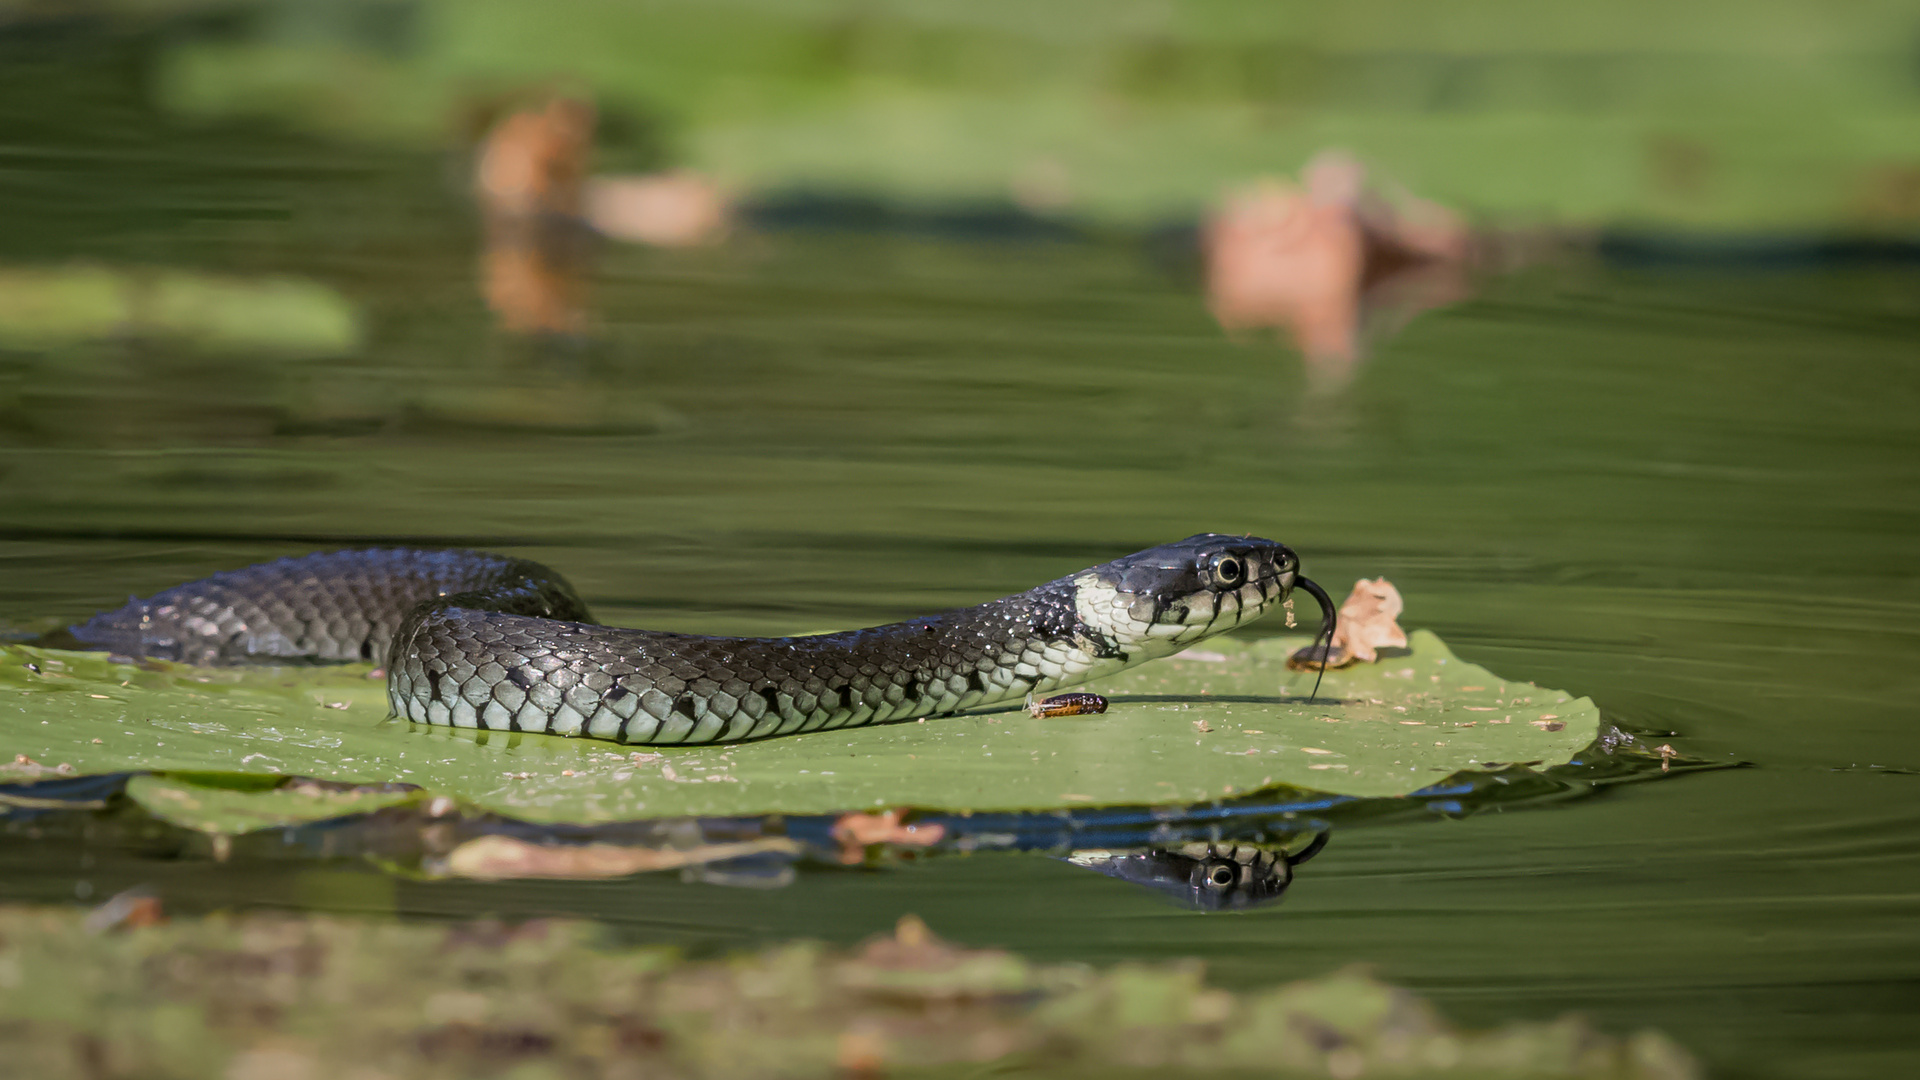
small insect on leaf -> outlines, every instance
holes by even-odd
[[[1050,697],[1037,701],[1029,700],[1027,708],[1033,718],[1049,718],[1104,713],[1108,707],[1108,700],[1099,694],[1075,692]]]

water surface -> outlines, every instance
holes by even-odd
[[[1750,766],[1624,786],[1530,810],[1398,819],[1341,832],[1276,909],[1245,916],[1201,916],[1056,860],[1021,854],[930,859],[877,872],[809,871],[781,890],[727,888],[655,875],[602,884],[434,884],[391,879],[354,862],[207,861],[11,837],[0,843],[0,899],[71,901],[157,880],[180,911],[264,905],[423,915],[575,913],[608,920],[636,937],[708,949],[800,936],[854,941],[913,911],[954,940],[1090,962],[1197,955],[1227,984],[1259,985],[1362,961],[1476,1024],[1583,1009],[1609,1029],[1660,1026],[1730,1076],[1889,1076],[1920,1065],[1920,826],[1914,547],[1920,524],[1920,294],[1911,269],[1813,266],[1767,272],[1578,262],[1523,271],[1383,341],[1344,391],[1314,391],[1288,349],[1223,340],[1181,267],[1134,238],[1004,240],[819,229],[752,232],[713,252],[603,251],[587,341],[532,343],[499,337],[473,287],[475,228],[443,162],[203,131],[170,146],[128,136],[79,152],[50,138],[9,165],[0,258],[10,265],[171,265],[233,275],[290,274],[335,288],[363,312],[365,347],[344,356],[209,350],[133,335],[0,349],[0,622],[24,634],[211,571],[323,546],[386,541],[485,545],[553,564],[608,622],[701,632],[786,633],[881,621],[994,597],[1157,542],[1214,529],[1282,538],[1336,592],[1358,576],[1389,576],[1407,598],[1407,618],[1493,671],[1594,697],[1612,721],[1698,758]]]

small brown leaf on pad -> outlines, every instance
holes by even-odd
[[[1293,670],[1314,670],[1343,667],[1359,662],[1374,662],[1378,659],[1377,650],[1384,647],[1405,648],[1408,643],[1404,630],[1396,623],[1404,608],[1403,600],[1391,582],[1383,577],[1378,579],[1360,579],[1340,607],[1336,627],[1329,645],[1323,647],[1316,643],[1295,651],[1288,657],[1287,666]]]
[[[1393,584],[1383,577],[1378,579],[1360,579],[1339,609],[1338,625],[1333,636],[1334,646],[1348,649],[1359,662],[1374,662],[1377,658],[1377,649],[1384,647],[1406,648],[1406,633],[1397,625],[1397,617],[1404,611],[1404,601]]]

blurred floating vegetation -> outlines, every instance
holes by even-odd
[[[587,90],[647,139],[606,148],[604,168],[630,168],[668,145],[678,160],[748,192],[800,188],[864,191],[911,200],[1021,200],[1111,221],[1188,215],[1248,175],[1290,172],[1323,147],[1346,146],[1421,193],[1495,218],[1757,229],[1826,228],[1910,229],[1920,224],[1920,81],[1914,49],[1920,18],[1910,3],[1870,0],[1836,10],[1809,0],[1541,7],[1516,0],[1435,5],[1409,0],[1331,6],[1302,2],[1066,3],[1035,6],[1011,0],[736,0],[732,3],[472,0],[362,0],[334,5],[260,3],[217,35],[176,35],[158,64],[158,93],[173,110],[193,116],[263,116],[344,137],[437,146],[501,96],[557,88]]]
[[[85,1077],[675,1077],[951,1076],[955,1067],[990,1067],[995,1076],[1391,1076],[1683,1080],[1698,1074],[1688,1054],[1657,1032],[1609,1037],[1576,1018],[1512,1024],[1490,1031],[1459,1031],[1416,995],[1352,970],[1238,995],[1208,985],[1200,965],[1041,966],[1009,953],[949,946],[908,915],[895,933],[847,953],[804,942],[718,960],[691,962],[663,950],[615,950],[587,925],[559,922],[441,926],[268,916],[198,919],[102,934],[86,927],[80,912],[0,909],[0,1045],[11,1067],[44,1080]]]
[[[142,269],[78,265],[63,267],[0,267],[0,346],[44,348],[91,342],[153,340],[223,352],[270,351],[296,355],[337,356],[357,352],[361,342],[360,320],[353,305],[334,290],[317,283],[284,278],[239,279],[168,269]]]

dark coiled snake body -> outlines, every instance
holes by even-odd
[[[1302,586],[1319,600],[1330,631],[1334,608],[1321,589],[1299,574],[1298,559],[1285,545],[1257,538],[1204,534],[1137,553],[979,606],[861,630],[788,638],[712,637],[597,625],[565,579],[537,563],[478,552],[368,549],[294,557],[223,573],[126,604],[69,630],[83,647],[204,665],[270,662],[385,662],[392,711],[415,722],[659,744],[726,742],[941,715],[1070,686],[1183,648],[1257,618]]]

